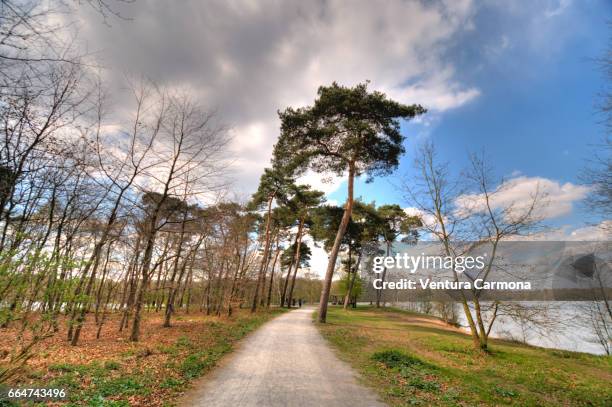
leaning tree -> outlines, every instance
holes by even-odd
[[[385,94],[377,91],[369,92],[365,83],[350,87],[341,86],[334,82],[331,86],[320,87],[314,105],[295,109],[290,107],[279,113],[281,121],[281,134],[274,150],[275,159],[280,162],[292,163],[300,170],[310,169],[320,173],[333,173],[339,176],[348,173],[348,194],[343,214],[330,255],[320,300],[318,320],[325,323],[329,295],[338,252],[352,212],[354,184],[355,177],[366,174],[370,180],[373,176],[390,173],[397,167],[399,157],[404,151],[403,142],[405,138],[400,132],[400,119],[409,119],[426,112],[420,105],[405,105],[389,99]]]

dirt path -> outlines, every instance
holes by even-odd
[[[372,391],[359,384],[353,371],[348,365],[338,359],[321,336],[312,322],[313,308],[303,308],[282,315],[267,323],[244,341],[238,350],[223,364],[214,371],[184,401],[184,406],[269,406],[338,406],[357,407],[384,406]]]

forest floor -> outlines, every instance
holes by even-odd
[[[383,400],[392,406],[420,405],[460,406],[483,405],[547,406],[612,406],[612,357],[534,347],[509,341],[491,340],[489,355],[474,350],[469,336],[435,318],[389,308],[362,307],[346,311],[338,307],[330,307],[327,324],[319,324],[320,331],[337,350],[340,358],[348,362],[362,374],[365,382],[378,391]]]
[[[83,329],[78,346],[72,347],[65,339],[65,327],[55,336],[46,340],[28,362],[26,372],[10,385],[19,388],[43,387],[66,389],[67,399],[54,405],[127,406],[155,406],[170,405],[190,386],[190,382],[208,372],[222,356],[231,351],[236,341],[284,310],[275,309],[252,314],[247,310],[237,310],[231,318],[206,316],[198,313],[175,315],[170,328],[162,328],[163,313],[145,313],[142,325],[141,340],[135,343],[129,341],[129,329],[118,333],[119,315],[111,316],[106,323],[100,339],[95,338],[96,327],[90,317]],[[0,349],[7,347],[16,335],[7,329],[0,337]]]

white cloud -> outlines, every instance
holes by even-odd
[[[347,176],[339,177],[333,174],[321,174],[310,171],[307,171],[304,175],[297,179],[297,184],[305,184],[310,185],[312,189],[324,192],[326,196],[338,190],[348,178]]]
[[[407,207],[403,209],[406,214],[410,216],[419,216],[422,222],[425,227],[431,230],[435,229],[436,224],[436,220],[434,216],[425,212],[418,208],[414,207]]]
[[[412,86],[404,90],[407,99],[416,100],[431,109],[442,111],[456,108],[465,104],[479,96],[480,92],[478,89],[472,88],[464,90],[458,90],[456,84],[440,84],[436,86],[418,85]]]
[[[606,220],[597,225],[583,227],[572,230],[569,234],[569,240],[574,241],[608,241],[612,240],[612,220]]]
[[[411,86],[394,90],[391,94],[398,99],[403,99],[417,101],[430,109],[438,111],[443,111],[459,107],[471,101],[480,95],[480,91],[475,88],[465,88],[453,80],[454,72],[448,65],[426,80]]]
[[[337,81],[348,86],[370,79],[372,88],[380,90],[404,103],[420,103],[438,112],[458,107],[475,99],[481,93],[478,89],[462,83],[455,77],[454,68],[444,57],[449,41],[463,30],[470,29],[474,6],[470,0],[433,2],[389,1],[382,5],[369,1],[341,1],[309,2],[273,1],[265,4],[249,1],[209,1],[187,0],[176,3],[141,0],[135,3],[118,3],[119,12],[131,19],[113,21],[111,25],[104,24],[96,13],[85,7],[79,8],[80,28],[84,48],[95,50],[103,65],[113,68],[104,72],[109,84],[123,85],[123,71],[142,74],[163,86],[174,87],[178,84],[200,99],[203,104],[219,112],[222,122],[233,126],[231,152],[235,157],[236,189],[254,191],[262,170],[266,166],[279,131],[277,110],[290,106],[302,106],[312,103],[318,86]],[[125,112],[126,103],[114,103],[118,112]]]
[[[572,0],[560,0],[552,7],[547,9],[544,13],[545,17],[547,18],[551,18],[559,15],[563,13],[567,8],[571,6],[572,2]]]
[[[541,177],[534,177],[520,176],[508,180],[498,187],[491,196],[491,205],[493,209],[512,208],[511,215],[518,216],[525,213],[529,208],[536,195],[540,198],[538,208],[534,214],[537,218],[550,219],[569,214],[572,210],[574,202],[584,199],[590,190],[588,186],[577,185],[569,182],[562,184],[556,181]],[[456,203],[459,213],[480,212],[485,210],[484,194],[468,194],[458,198]]]
[[[303,240],[308,246],[311,250],[310,271],[315,274],[320,278],[324,278],[326,271],[328,263],[328,253],[321,247],[315,246],[314,242],[310,236],[305,236]]]
[[[528,237],[521,237],[517,239],[524,240],[549,241],[608,241],[612,240],[612,220],[605,220],[596,225],[586,226],[577,228],[569,225],[562,226],[562,227],[535,234]]]

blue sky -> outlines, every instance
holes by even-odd
[[[579,175],[603,132],[596,106],[598,94],[605,88],[604,78],[595,60],[605,52],[610,36],[607,21],[611,15],[612,3],[603,1],[584,1],[569,5],[557,14],[548,17],[525,10],[519,13],[509,13],[498,7],[480,7],[472,20],[474,27],[456,38],[444,57],[454,65],[456,77],[464,83],[479,90],[479,95],[469,102],[451,110],[430,113],[426,123],[412,123],[401,126],[407,139],[405,144],[407,151],[394,175],[370,183],[358,182],[356,195],[380,203],[402,203],[402,197],[394,186],[399,175],[408,181],[414,173],[412,166],[416,146],[425,139],[433,141],[442,159],[449,162],[452,170],[459,171],[467,166],[467,154],[471,151],[484,151],[494,165],[497,175],[509,177],[518,173],[526,177],[542,177],[561,183],[579,184]],[[571,213],[551,218],[548,223],[555,226],[570,225],[577,228],[587,222],[581,202],[575,202]],[[328,196],[341,203],[346,197],[345,184]]]

